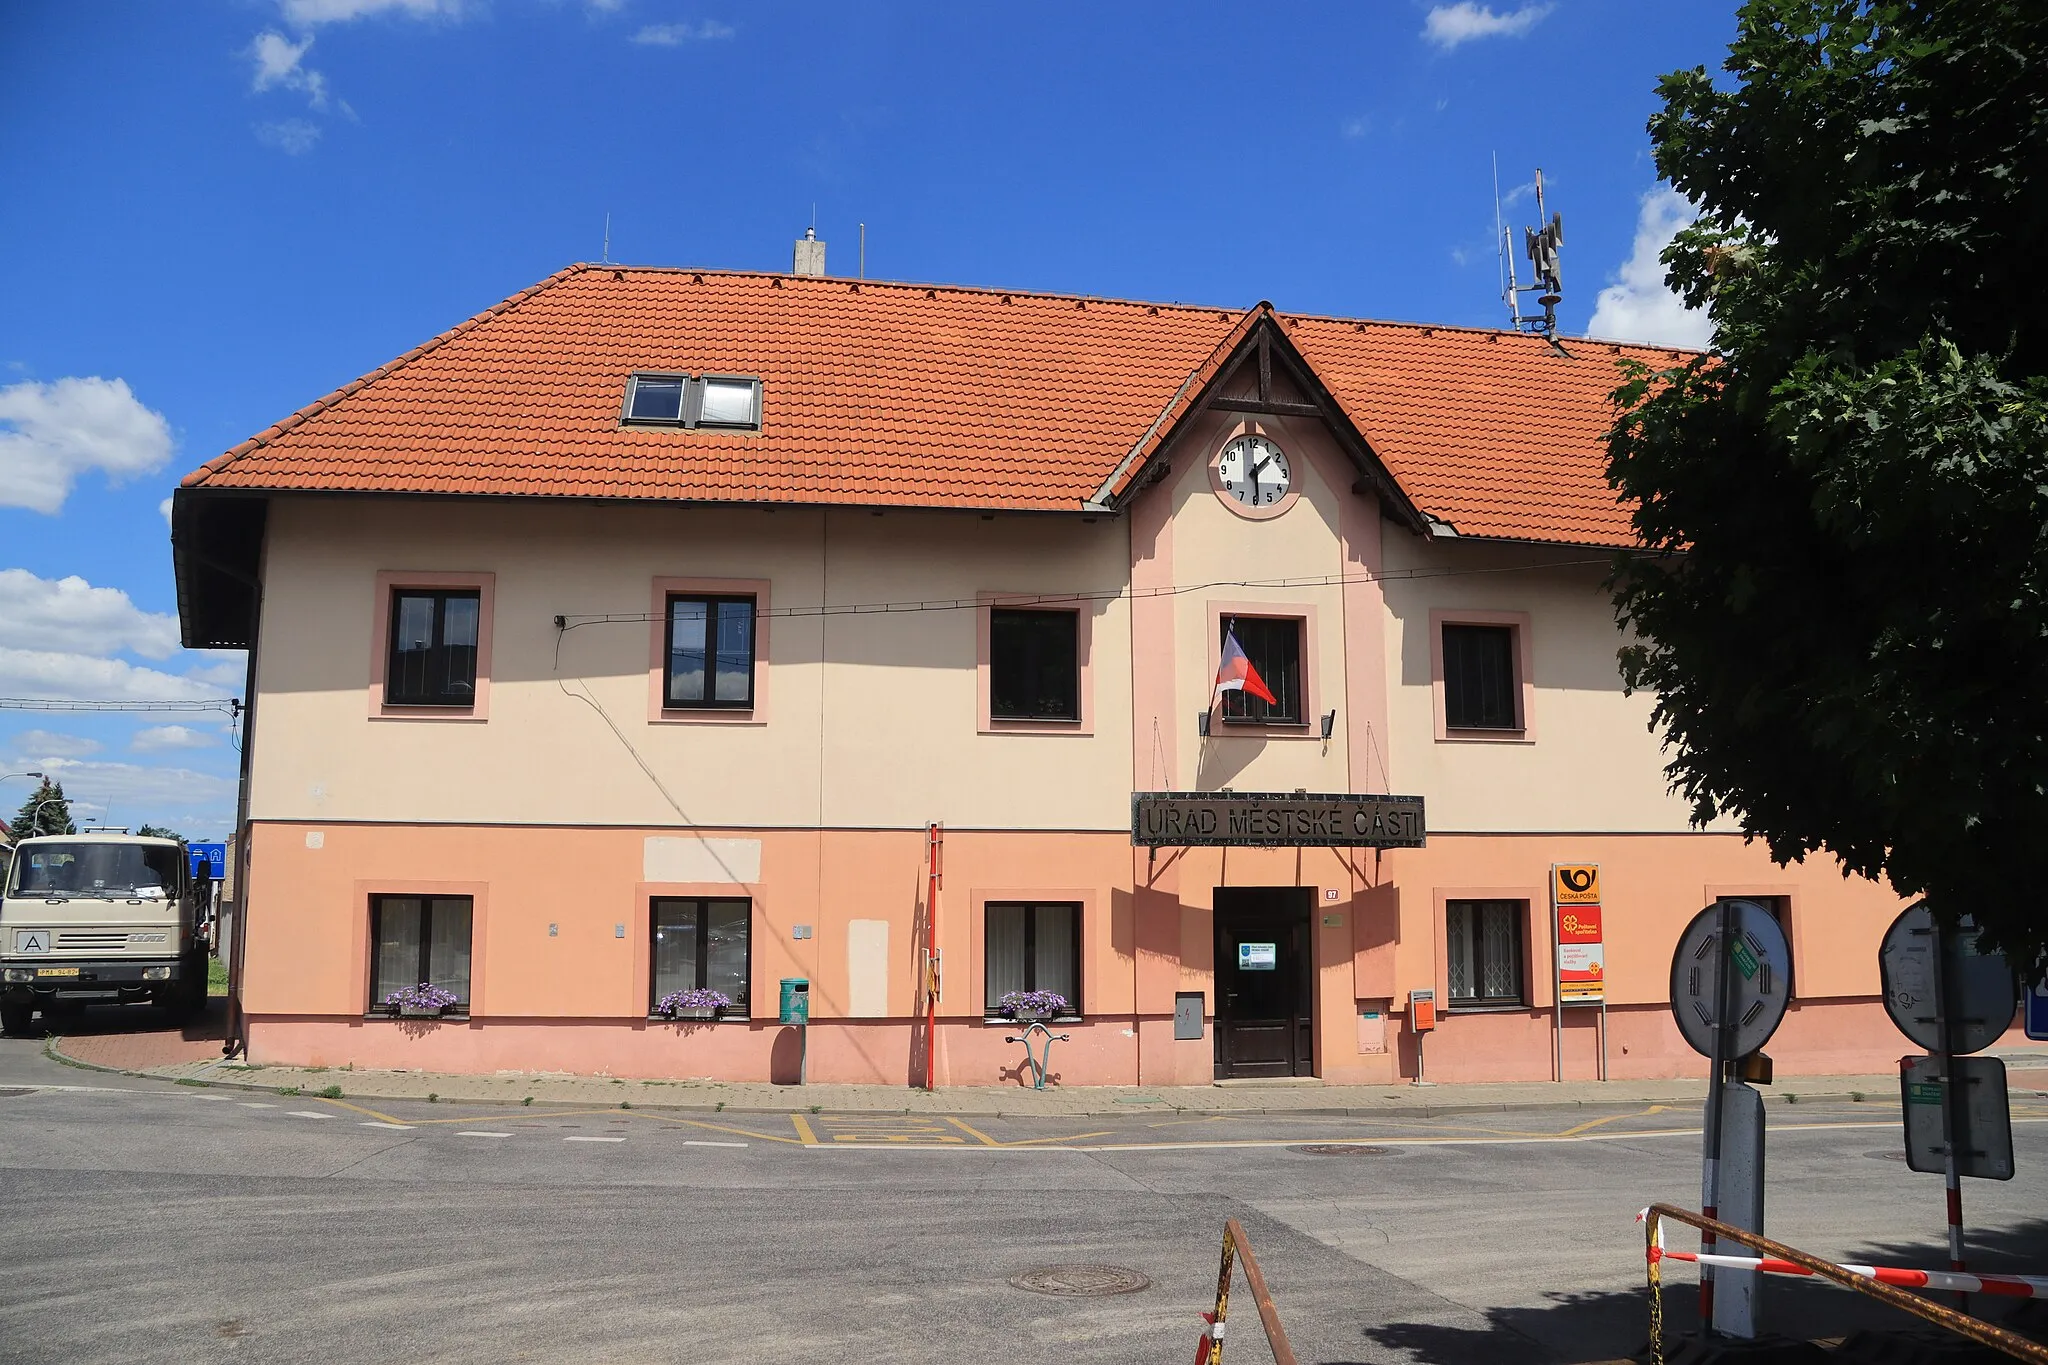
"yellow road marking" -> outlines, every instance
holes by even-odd
[[[1613,1115],[1585,1122],[1565,1130],[1555,1135],[1561,1137],[1571,1137],[1598,1127],[1623,1119],[1647,1117],[1667,1110],[1671,1106],[1653,1105],[1640,1112]]]
[[[800,1145],[815,1146],[819,1145],[818,1137],[805,1117],[801,1114],[791,1113],[789,1116],[799,1136]]]
[[[977,1139],[984,1145],[993,1147],[1003,1145],[991,1137],[956,1117],[946,1116],[948,1122]]]
[[[402,1125],[405,1121],[379,1111],[338,1099],[315,1096],[324,1103],[355,1112],[361,1113],[383,1122]]]
[[[800,1140],[734,1126],[641,1111],[629,1111],[628,1117],[684,1126],[790,1145],[801,1145]]]
[[[1218,1114],[1199,1118],[1181,1119],[1151,1123],[1143,1125],[1147,1128],[1204,1124],[1222,1121],[1228,1116]]]
[[[1088,1138],[1114,1135],[1115,1130],[1103,1130],[1098,1132],[1076,1134],[1057,1137],[1019,1140],[996,1144],[1005,1148],[1019,1148],[1049,1143],[1068,1142],[1077,1142]]]

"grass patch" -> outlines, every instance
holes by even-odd
[[[227,964],[216,956],[208,958],[207,993],[210,997],[225,997],[229,992],[229,981]]]
[[[340,1086],[335,1084],[331,1084],[316,1092],[317,1097],[328,1099],[339,1099],[343,1097],[343,1092]]]
[[[276,1093],[283,1097],[293,1097],[301,1095],[303,1092],[302,1087],[296,1086],[278,1088]]]
[[[521,1102],[523,1106],[530,1107],[533,1102],[533,1096],[527,1095]]]
[[[329,1068],[321,1064],[317,1066],[309,1066],[304,1069],[307,1073],[312,1074],[325,1073]]]
[[[1789,1104],[1795,1104],[1799,1102],[1799,1095],[1787,1092],[1784,1096],[1785,1101]]]
[[[720,1101],[716,1103],[714,1112],[721,1112],[726,1106],[725,1101]]]
[[[632,1104],[626,1101],[622,1101],[620,1107],[622,1109],[630,1110],[632,1108]]]
[[[177,1078],[174,1083],[178,1085],[205,1088],[208,1084],[207,1082],[192,1078]]]
[[[440,1096],[435,1092],[429,1092],[425,1100],[430,1103],[434,1103],[438,1102]]]
[[[1863,1103],[1866,1097],[1864,1092],[1856,1091],[1850,1091],[1850,1098],[1853,1103]]]

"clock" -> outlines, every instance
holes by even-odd
[[[1243,434],[1233,438],[1224,446],[1217,459],[1216,472],[1223,494],[1247,509],[1274,507],[1288,494],[1291,483],[1291,470],[1285,453],[1269,438],[1255,434]]]

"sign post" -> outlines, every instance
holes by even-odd
[[[1562,1043],[1564,1009],[1575,1006],[1598,1006],[1599,1080],[1608,1079],[1606,996],[1604,985],[1604,941],[1600,878],[1598,865],[1552,865],[1551,878],[1554,1007],[1553,1018],[1553,1080],[1563,1082]]]
[[[2003,954],[1980,951],[1981,930],[1969,915],[1946,927],[1922,900],[1901,913],[1887,931],[1880,948],[1880,970],[1886,1010],[1903,1034],[1929,1052],[1934,1075],[1915,1074],[1916,1058],[1901,1064],[1909,1165],[1913,1170],[1914,1103],[1939,1103],[1951,1271],[1966,1270],[1960,1177],[1989,1173],[1967,1168],[1990,1151],[1968,1137],[1976,1127],[1965,1107],[1973,1103],[1972,1089],[1982,1090],[1988,1103],[1992,1085],[2001,1111],[2007,1103],[2002,1064],[1993,1073],[1976,1068],[1965,1074],[1958,1061],[1993,1044],[2009,1027],[2018,1004],[2015,977]],[[2006,1152],[2010,1151],[2009,1116],[2004,1125]]]
[[[1670,998],[1675,1020],[1687,1043],[1710,1060],[1710,1080],[1703,1127],[1702,1212],[1761,1233],[1764,1118],[1759,1096],[1732,1076],[1734,1063],[1758,1051],[1775,1031],[1786,1012],[1791,961],[1789,945],[1781,925],[1763,904],[1749,899],[1723,899],[1697,913],[1682,934],[1673,957]],[[1750,1337],[1755,1331],[1753,1280],[1746,1281],[1727,1305],[1716,1305],[1715,1276],[1702,1267],[1700,1313],[1703,1326]],[[1722,1211],[1724,1155],[1731,1145],[1737,1154],[1734,1169],[1747,1173],[1725,1216]],[[1731,1114],[1737,1130],[1732,1145],[1725,1134]],[[1714,1239],[1703,1234],[1703,1252]]]

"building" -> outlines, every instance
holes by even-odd
[[[185,644],[251,648],[237,989],[251,1058],[277,1062],[793,1080],[798,1037],[776,1021],[782,979],[809,980],[811,1079],[920,1084],[1018,1083],[1024,1053],[994,1003],[1010,990],[1054,989],[1073,1004],[1051,1067],[1061,1084],[1179,1084],[1266,1074],[1382,1083],[1416,1071],[1411,992],[1432,990],[1443,1015],[1425,1050],[1431,1080],[1586,1078],[1605,1061],[1614,1077],[1703,1073],[1668,1016],[1669,955],[1684,923],[1720,895],[1768,896],[1795,947],[1795,1004],[1771,1050],[1787,1073],[1887,1067],[1900,1049],[1877,1001],[1876,945],[1898,899],[1823,862],[1781,869],[1730,829],[1695,831],[1665,781],[1648,698],[1623,694],[1604,576],[1632,534],[1601,473],[1618,363],[1673,354],[1491,331],[823,277],[575,265],[286,418],[186,477],[172,514]],[[1597,864],[1604,893],[1604,1009],[1555,1007],[1551,868]],[[715,1023],[650,1018],[662,995],[701,985],[739,1002]],[[1239,642],[1273,699],[1213,690],[1227,636]],[[384,998],[426,980],[458,998],[444,1018],[393,1018]],[[1194,794],[1147,804],[1154,843],[1134,843],[1134,793]],[[928,1033],[925,952],[936,941],[943,985]]]

